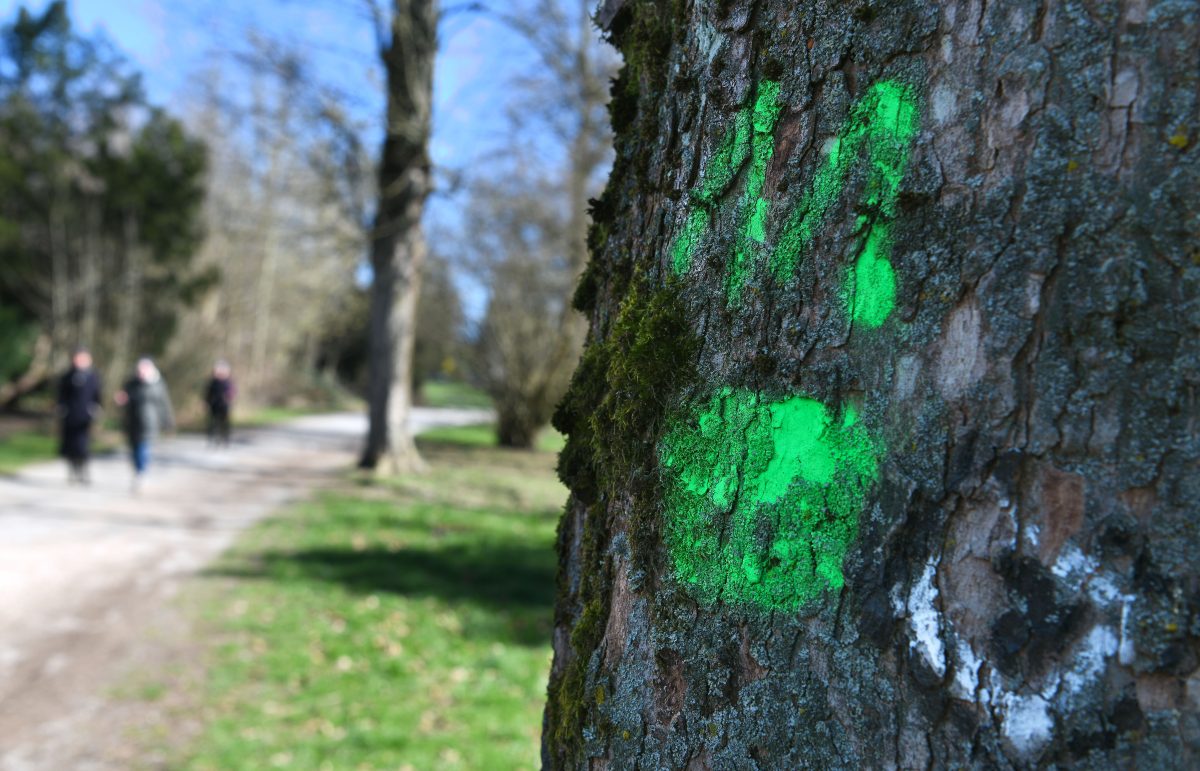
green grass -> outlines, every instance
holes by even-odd
[[[418,439],[435,443],[448,443],[472,447],[496,447],[498,443],[494,424],[485,423],[477,425],[445,427],[431,429],[419,435]],[[559,453],[565,444],[565,437],[550,427],[546,427],[539,433],[534,450],[543,453]]]
[[[493,404],[491,397],[484,392],[466,383],[456,382],[429,381],[423,384],[418,399],[419,403],[424,406],[435,407],[483,408],[491,408]]]
[[[211,638],[206,690],[197,696],[204,733],[177,767],[228,770],[280,767],[298,769],[512,769],[537,767],[542,708],[549,665],[555,565],[554,532],[566,492],[554,477],[552,454],[504,451],[483,445],[478,432],[439,432],[420,441],[431,470],[426,475],[385,480],[327,494],[251,529],[213,570],[198,591]]]
[[[31,463],[55,459],[57,453],[57,439],[48,431],[43,432],[20,430],[0,436],[0,473],[10,474]]]
[[[297,418],[336,411],[335,407],[290,407],[274,406],[256,408],[244,415],[234,415],[234,425],[241,427],[266,427],[289,421]],[[203,421],[200,426],[204,425]]]

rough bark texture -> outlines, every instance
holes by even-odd
[[[381,53],[387,77],[387,123],[379,170],[379,197],[371,253],[373,277],[369,323],[368,435],[359,466],[373,469],[384,455],[390,458],[392,471],[412,470],[422,465],[407,425],[412,399],[412,369],[419,283],[427,249],[422,226],[424,206],[432,186],[431,165],[428,147],[431,132],[433,75],[437,25],[437,0],[392,0],[390,44]]]
[[[1200,174],[1197,163],[1200,19],[1194,2],[823,2],[811,0],[607,0],[597,13],[627,60],[612,103],[618,158],[606,194],[595,204],[591,262],[575,300],[591,321],[589,345],[555,423],[570,435],[559,469],[573,492],[559,531],[560,581],[543,755],[547,767],[638,768],[1194,767],[1200,760],[1200,607],[1196,390],[1200,377]]]

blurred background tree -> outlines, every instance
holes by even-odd
[[[187,134],[180,123],[146,102],[136,73],[105,41],[78,36],[71,28],[64,2],[54,2],[39,15],[23,10],[0,34],[0,144],[6,148],[0,167],[0,297],[4,326],[23,330],[5,341],[1,370],[8,376],[0,395],[9,403],[40,383],[71,346],[85,342],[93,347],[110,383],[142,352],[160,354],[170,339],[180,309],[189,306],[216,278],[192,260],[201,238],[201,210],[206,156],[204,145]]]
[[[536,65],[513,82],[505,152],[479,162],[470,179],[462,249],[465,262],[488,291],[488,299],[473,342],[472,373],[495,401],[499,442],[505,446],[530,448],[566,389],[587,330],[583,318],[571,307],[570,298],[586,261],[589,199],[600,192],[611,160],[611,138],[606,111],[609,84],[617,63],[610,49],[600,43],[585,0],[564,4],[555,0],[539,0],[509,9],[501,18],[536,52]]]
[[[237,22],[186,75],[187,85],[168,113],[146,98],[139,74],[101,32],[84,34],[72,27],[65,2],[51,2],[38,12],[23,11],[5,28],[0,76],[0,138],[10,151],[0,158],[0,332],[0,407],[44,387],[75,343],[91,344],[108,383],[119,381],[138,354],[157,356],[185,415],[200,412],[199,391],[214,359],[232,362],[242,407],[341,405],[368,394],[369,297],[376,278],[369,259],[377,215],[379,121],[385,64],[369,46],[337,54],[366,73],[367,89],[350,88],[316,60],[334,44],[290,30]],[[470,24],[485,24],[511,38],[512,64],[503,76],[487,140],[457,148],[454,158],[430,168],[435,248],[426,257],[413,326],[412,387],[419,402],[428,383],[483,391],[496,404],[501,442],[527,448],[545,426],[579,355],[585,327],[568,301],[585,259],[589,201],[602,187],[612,153],[605,108],[616,59],[592,26],[585,0],[525,0],[512,4],[473,3],[450,7],[439,22],[451,36]],[[393,8],[364,1],[328,7],[378,34]],[[189,25],[188,10],[170,6]]]

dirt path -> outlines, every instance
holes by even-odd
[[[158,638],[179,638],[182,620],[169,601],[183,581],[197,573],[231,543],[238,533],[271,511],[333,481],[350,465],[366,424],[358,414],[308,417],[272,428],[241,432],[227,450],[209,451],[199,437],[182,437],[161,441],[149,479],[138,497],[130,493],[130,472],[124,457],[103,458],[94,463],[92,488],[66,488],[64,467],[56,463],[31,467],[14,478],[0,478],[0,771],[14,771],[121,768],[122,733],[132,719],[111,696],[124,677],[161,654]],[[488,419],[483,411],[417,409],[413,416],[414,429],[475,423]]]

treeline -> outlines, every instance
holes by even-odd
[[[192,303],[219,279],[215,271],[205,269],[193,259],[201,237],[207,149],[176,120],[147,102],[138,75],[105,40],[84,38],[72,32],[64,2],[54,2],[39,16],[22,9],[14,22],[3,28],[0,74],[0,248],[0,403],[10,402],[40,384],[71,346],[84,342],[93,347],[110,381],[142,352],[161,353],[169,344],[177,322],[178,308]]]
[[[0,407],[10,407],[45,385],[75,345],[90,346],[106,383],[119,382],[139,356],[152,355],[188,395],[217,357],[231,360],[249,400],[263,404],[293,398],[327,399],[338,390],[336,370],[340,367],[356,378],[362,367],[360,344],[362,317],[354,267],[362,255],[370,163],[342,109],[325,93],[308,87],[300,58],[251,37],[237,56],[229,56],[196,77],[191,95],[174,116],[148,101],[139,74],[105,38],[82,35],[72,28],[66,2],[53,2],[40,14],[22,9],[0,34],[0,287]]]
[[[378,117],[363,117],[361,97],[325,84],[303,49],[249,29],[197,74],[172,116],[149,102],[135,69],[109,42],[74,31],[61,0],[38,14],[23,10],[0,33],[0,237],[0,410],[45,386],[78,343],[92,348],[105,383],[119,383],[139,355],[153,355],[179,395],[194,394],[215,358],[231,361],[244,403],[327,402],[367,391],[370,270],[363,270],[373,241],[378,197]],[[586,0],[527,0],[486,14],[493,29],[512,35],[535,54],[528,70],[495,85],[507,106],[493,146],[479,147],[461,169],[435,169],[433,194],[453,217],[437,222],[420,283],[411,369],[414,390],[433,379],[464,379],[489,395],[496,405],[501,443],[529,447],[554,411],[577,361],[586,327],[570,300],[586,259],[589,200],[599,194],[612,152],[605,109],[616,60],[591,25]]]

